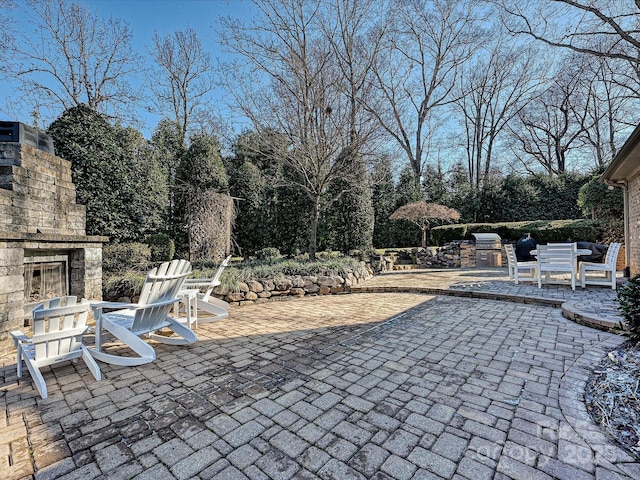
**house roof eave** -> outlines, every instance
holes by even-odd
[[[620,186],[624,185],[626,181],[634,177],[640,173],[640,125],[638,125],[631,134],[625,143],[601,176],[601,180],[606,184]]]

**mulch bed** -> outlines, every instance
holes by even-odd
[[[595,422],[606,430],[609,435],[622,444],[624,448],[640,460],[640,343],[629,342],[619,349],[610,352],[596,367],[588,383],[585,394],[587,408]]]

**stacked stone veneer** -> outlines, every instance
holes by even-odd
[[[85,207],[76,203],[76,190],[72,182],[70,162],[27,145],[10,142],[0,142],[0,355],[14,347],[9,338],[9,332],[23,327],[29,315],[25,316],[24,267],[25,252],[44,251],[55,254],[69,254],[70,283],[70,294],[90,299],[102,299],[102,243],[107,241],[107,237],[85,236]]]
[[[285,277],[278,280],[258,280],[245,283],[241,281],[234,292],[216,291],[217,295],[233,305],[240,305],[246,303],[257,303],[276,300],[282,300],[295,297],[349,293],[350,287],[358,284],[373,276],[373,271],[369,269],[364,272],[345,273],[343,277],[339,275],[331,276],[301,276]]]
[[[628,230],[629,245],[625,247],[630,251],[626,253],[630,259],[629,265],[631,277],[640,274],[640,176],[636,176],[628,181],[627,189],[629,209],[629,219]]]

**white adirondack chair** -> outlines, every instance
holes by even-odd
[[[544,273],[546,283],[551,283],[550,275],[559,273],[562,274],[570,274],[570,282],[572,290],[575,290],[577,274],[577,258],[576,253],[577,247],[576,243],[554,243],[556,244],[538,245],[537,250],[537,270],[538,288],[542,288],[542,277]]]
[[[507,255],[509,276],[510,280],[514,280],[516,285],[519,284],[519,280],[526,280],[535,281],[537,278],[536,274],[537,270],[537,261],[518,262],[515,252],[514,246],[511,244],[505,244],[505,250]]]
[[[179,294],[185,279],[191,271],[191,264],[185,260],[175,260],[163,264],[148,273],[137,304],[113,302],[93,302],[92,306],[96,323],[95,349],[90,349],[92,355],[97,359],[104,362],[118,365],[131,366],[152,362],[157,356],[153,347],[143,340],[139,335],[145,335],[164,344],[182,345],[195,342],[199,339],[196,334],[170,315],[175,303],[180,301]],[[102,330],[107,330],[136,353],[138,357],[124,356],[107,353],[102,348]],[[166,327],[173,331],[178,336],[165,336],[154,332]],[[103,310],[117,310],[107,313]]]
[[[580,269],[581,287],[583,288],[587,285],[602,285],[611,286],[612,289],[616,290],[616,267],[618,255],[621,247],[621,243],[611,243],[608,247],[604,263],[584,262],[580,262]],[[587,271],[598,272],[604,272],[604,276],[587,277]]]
[[[230,254],[220,264],[213,278],[187,278],[183,286],[183,293],[188,290],[193,290],[197,289],[196,308],[206,312],[214,316],[204,317],[197,316],[198,321],[212,321],[228,317],[229,304],[222,300],[212,296],[213,289],[220,284],[220,278],[224,269],[228,266],[231,256]]]
[[[90,306],[89,302],[83,299],[78,304],[76,296],[68,296],[51,299],[45,304],[37,306],[32,312],[33,322],[33,336],[30,338],[20,331],[10,332],[17,349],[17,376],[22,379],[22,360],[24,360],[28,370],[42,398],[46,400],[48,396],[46,383],[39,368],[78,358],[82,358],[97,381],[102,379],[99,367],[82,342],[83,335],[87,330],[86,324]]]

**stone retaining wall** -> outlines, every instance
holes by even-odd
[[[282,277],[276,280],[272,279],[262,279],[245,282],[239,282],[233,290],[225,290],[220,287],[214,288],[213,296],[226,301],[232,305],[240,305],[252,303],[260,303],[268,301],[286,300],[297,297],[350,293],[350,288],[372,278],[375,271],[367,264],[366,268],[359,272],[352,272],[334,276],[302,276]],[[130,293],[105,292],[104,296],[106,301],[138,302],[138,296]]]
[[[369,266],[364,273],[356,272],[333,276],[303,276],[283,277],[277,280],[265,279],[239,283],[235,291],[214,290],[214,294],[233,305],[240,305],[248,303],[258,303],[277,300],[283,300],[293,297],[324,295],[349,293],[351,287],[365,281],[373,276],[373,271]]]

